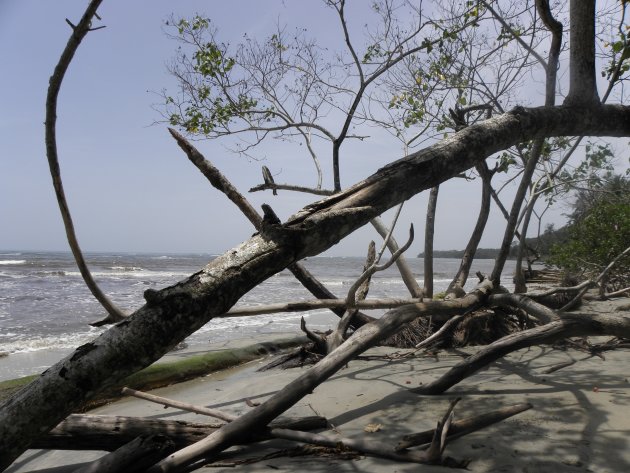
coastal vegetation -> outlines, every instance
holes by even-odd
[[[550,249],[549,262],[558,266],[580,279],[590,278],[595,280],[612,261],[616,260],[615,266],[605,273],[598,282],[601,295],[622,291],[630,286],[630,254],[623,254],[630,241],[630,180],[624,176],[609,176],[603,181],[582,190],[577,194],[573,207],[574,211],[568,226],[566,240],[561,244],[554,244]]]
[[[599,284],[601,297],[611,297],[610,288],[628,268],[628,205],[596,199],[580,210],[568,232],[573,253],[551,252],[560,264],[592,269],[579,284],[537,292],[529,291],[521,268],[526,259],[528,229],[547,207],[607,167],[612,158],[605,145],[580,146],[583,137],[630,137],[630,109],[623,104],[630,46],[624,25],[626,2],[599,8],[594,0],[571,0],[569,7],[540,0],[533,2],[457,1],[416,6],[406,2],[375,2],[371,11],[377,23],[355,37],[350,26],[350,1],[330,0],[323,5],[333,13],[344,38],[338,53],[327,53],[305,34],[287,35],[283,28],[266,38],[248,38],[234,49],[220,40],[218,31],[209,18],[171,19],[166,25],[181,46],[170,71],[180,80],[176,93],[164,92],[162,114],[171,127],[168,131],[195,167],[249,219],[257,233],[174,286],[144,292],[146,304],[129,316],[110,306],[102,323],[116,322],[107,331],[40,375],[0,404],[0,469],[5,469],[37,439],[98,396],[148,366],[213,318],[328,306],[341,320],[329,334],[314,333],[302,322],[302,329],[318,352],[318,362],[242,416],[222,416],[226,423],[195,443],[173,449],[156,446],[159,457],[144,469],[149,472],[179,472],[202,466],[233,445],[250,440],[252,433],[309,443],[341,445],[369,454],[402,461],[446,464],[444,453],[456,399],[440,421],[427,450],[400,448],[341,438],[332,442],[315,433],[267,426],[367,349],[408,331],[425,331],[416,349],[432,348],[458,328],[490,313],[515,327],[432,381],[409,391],[414,394],[439,395],[513,350],[598,334],[630,339],[630,320],[618,314],[586,314],[566,312],[589,287]],[[262,205],[262,216],[191,141],[190,137],[212,139],[237,138],[232,144],[239,153],[251,155],[268,138],[300,142],[313,167],[313,185],[278,184],[267,166],[262,168],[262,182],[251,191],[311,193],[323,197],[282,222],[269,204]],[[442,183],[452,179],[477,181],[481,189],[479,215],[458,269],[443,299],[433,298],[433,230]],[[301,259],[319,254],[368,223],[383,237],[382,245],[369,244],[364,270],[343,295],[335,295],[300,264]],[[349,140],[368,140],[374,127],[397,138],[405,154],[354,185],[342,187],[342,172]],[[100,0],[92,0],[72,33],[51,80],[47,105],[47,150],[59,197],[61,178],[55,142],[56,103],[63,76],[83,38],[94,30]],[[420,286],[402,256],[416,236],[413,224],[403,245],[392,237],[404,202],[425,190],[431,193],[425,220],[425,279]],[[233,310],[232,306],[253,287],[287,267],[317,300]],[[490,275],[479,274],[475,288],[464,290],[494,201],[505,217],[504,235]],[[410,295],[406,300],[369,300],[371,276],[396,263]],[[514,294],[503,288],[504,266],[516,239],[517,266]],[[553,293],[568,294],[568,302],[557,310],[542,303]],[[542,85],[534,99],[521,78],[532,75]],[[135,466],[128,450],[116,451],[108,458]],[[561,94],[558,76],[568,62],[568,94]],[[79,245],[71,231],[67,232],[77,260],[81,260]],[[66,202],[59,200],[67,229],[72,227]],[[364,312],[375,306],[387,310],[379,319]],[[385,225],[380,216],[396,208],[392,224]],[[628,287],[615,288],[616,296],[628,293]],[[324,188],[324,176],[333,184]]]

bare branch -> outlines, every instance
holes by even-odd
[[[348,308],[338,324],[336,329],[327,339],[327,349],[326,353],[329,353],[338,347],[342,343],[345,338],[351,322],[357,311],[355,308]],[[375,241],[371,241],[369,245],[365,264],[364,265],[364,272],[373,265],[376,259]],[[364,301],[366,298],[369,290],[370,276],[357,288],[355,300],[358,301]]]
[[[228,424],[205,439],[175,453],[150,469],[147,473],[169,472],[190,464],[200,458],[210,458],[233,443],[244,432],[266,424],[292,406],[355,357],[380,341],[397,332],[406,323],[422,315],[428,315],[438,310],[457,313],[481,305],[481,300],[492,288],[491,282],[486,280],[474,291],[464,298],[453,301],[438,302],[432,301],[403,307],[389,312],[379,319],[358,329],[351,338],[352,343],[344,343],[314,366],[272,396],[267,401]]]
[[[260,231],[262,223],[262,218],[250,203],[212,163],[208,160],[184,137],[174,129],[168,128],[170,132],[189,159],[204,175],[214,187],[226,195],[243,213],[256,229]],[[309,272],[299,262],[291,264],[288,268],[301,283],[316,297],[326,299],[332,299],[336,297]],[[369,322],[373,319],[359,312],[353,322],[358,326]],[[341,307],[337,309],[332,308],[333,312],[341,318],[345,311]]]
[[[544,324],[551,322],[558,319],[558,315],[552,310],[534,301],[525,295],[517,294],[493,294],[488,301],[489,305],[499,307],[510,310],[521,309],[534,317],[540,322]]]
[[[613,268],[617,262],[627,254],[630,253],[630,246],[621,253],[610,262],[607,266],[599,275],[595,280],[594,283],[595,284],[599,283],[606,275]],[[561,308],[560,307],[559,312],[564,312],[569,310],[573,308],[576,304],[586,292],[588,290],[588,286],[580,291],[574,298]]]
[[[371,299],[362,301],[356,300],[351,307],[346,300],[337,298],[338,299],[323,299],[282,303],[235,308],[223,314],[214,316],[218,318],[241,317],[286,312],[300,312],[325,308],[337,308],[348,309],[352,307],[359,309],[369,310],[376,309],[389,309],[415,303],[422,302],[422,298],[402,299],[389,298],[375,299]]]
[[[413,224],[411,224],[409,232],[409,238],[405,245],[392,255],[388,261],[382,265],[377,264],[387,244],[384,244],[382,249],[376,259],[375,263],[370,266],[352,285],[348,292],[347,301],[349,307],[355,307],[356,301],[356,292],[359,286],[376,272],[385,270],[395,262],[398,257],[408,249],[413,241],[414,235]]]
[[[423,349],[431,345],[440,339],[460,322],[464,318],[466,314],[461,314],[455,316],[451,318],[445,323],[440,328],[440,329],[415,346],[416,349]]]
[[[395,261],[403,281],[409,291],[411,296],[415,298],[422,298],[423,294],[422,290],[418,284],[409,265],[403,253]],[[391,254],[393,254],[397,252],[399,248],[397,241],[391,234],[388,240],[387,236],[391,232],[385,225],[379,216],[369,221],[383,239],[387,242],[387,246]]]
[[[485,347],[453,367],[446,373],[435,381],[411,391],[421,394],[440,394],[476,372],[483,367],[514,351],[531,346],[552,343],[557,340],[570,337],[593,335],[611,335],[625,337],[630,337],[630,319],[598,314],[563,314],[560,319],[541,326],[512,334],[502,338]],[[531,304],[535,304],[532,300]]]
[[[226,195],[241,211],[254,226],[256,229],[260,229],[262,219],[256,210],[247,200],[215,166],[209,161],[182,135],[173,128],[168,128],[170,133],[188,157],[191,162],[198,168],[214,187]]]
[[[237,416],[232,415],[218,410],[200,406],[196,406],[178,401],[151,394],[125,387],[120,391],[124,394],[166,406],[181,409],[186,411],[204,415],[219,419],[228,422],[234,420]]]
[[[528,403],[522,403],[497,409],[490,412],[452,422],[448,431],[449,439],[454,439],[481,429],[530,409],[534,406]],[[406,435],[394,450],[399,451],[415,446],[423,445],[429,443],[435,434],[435,429],[431,429],[423,432]]]
[[[272,185],[265,183],[253,187],[249,189],[249,192],[255,192],[267,190],[285,190],[306,193],[317,195],[326,196],[334,195],[334,191],[331,190],[314,188],[301,186],[286,184],[277,184],[275,183]]]
[[[515,32],[511,25],[505,21],[501,15],[487,2],[485,0],[481,0],[481,2],[488,11],[490,11],[493,16],[515,39],[522,47],[538,61],[545,70],[548,68],[547,62],[532,48],[521,38],[520,34]]]
[[[58,95],[66,72],[80,44],[90,30],[91,21],[103,0],[92,0],[76,26],[66,19],[73,31],[50,79],[46,102],[45,141],[46,145],[46,152],[56,197],[62,217],[68,242],[79,270],[87,286],[93,295],[108,313],[106,318],[90,325],[98,326],[118,322],[124,319],[126,314],[109,299],[94,280],[84,258],[77,238],[68,204],[65,195],[58,157],[56,133],[57,109]]]

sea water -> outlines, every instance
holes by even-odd
[[[88,325],[105,317],[105,311],[89,292],[69,252],[40,252],[0,251],[0,353],[8,356],[0,357],[0,380],[29,373],[33,368],[29,360],[40,359],[35,356],[47,351],[64,354],[93,339],[108,328],[96,328]],[[159,289],[173,284],[195,273],[215,257],[209,254],[168,254],[90,253],[85,255],[94,279],[113,302],[125,311],[132,312],[144,304],[143,293],[147,288]],[[189,346],[205,346],[230,340],[254,338],[259,335],[277,333],[298,334],[300,319],[304,316],[309,328],[319,330],[331,329],[339,319],[328,310],[322,309],[299,313],[273,314],[235,318],[215,318],[186,340]],[[315,257],[304,261],[304,265],[337,296],[344,297],[351,285],[362,272],[364,257]],[[241,298],[236,307],[314,299],[289,271],[284,271],[273,276]],[[373,276],[369,297],[408,297],[407,291],[394,266]],[[434,264],[434,293],[445,290],[460,264],[458,259],[435,259]],[[492,270],[493,260],[475,260],[471,275],[478,271],[487,274]],[[407,258],[421,286],[423,262],[422,258]],[[16,372],[15,362],[20,354],[24,362],[23,371]],[[504,275],[512,274],[514,262],[508,262]],[[13,361],[9,372],[3,366],[11,357]],[[371,316],[379,316],[384,311],[370,311]],[[473,287],[477,278],[472,277],[467,286]]]

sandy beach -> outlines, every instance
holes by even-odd
[[[455,409],[455,418],[459,419],[517,403],[530,402],[533,408],[498,424],[455,440],[447,446],[445,454],[458,460],[470,459],[468,470],[476,472],[573,472],[584,471],[607,472],[630,471],[630,453],[628,437],[630,433],[630,352],[624,349],[604,353],[605,360],[580,350],[536,347],[516,352],[474,375],[440,396],[421,396],[411,393],[409,389],[431,381],[477,348],[444,351],[434,356],[420,355],[410,358],[395,358],[404,351],[381,347],[370,350],[361,358],[352,362],[286,413],[293,416],[323,415],[335,427],[325,435],[358,438],[367,437],[393,446],[406,434],[433,428],[454,397],[463,398]],[[277,370],[261,373],[256,371],[268,358],[198,379],[153,391],[156,395],[239,414],[249,410],[246,400],[261,402],[302,373],[304,369]],[[444,467],[399,463],[363,455],[357,459],[343,459],[336,456],[301,455],[272,458],[235,467],[242,472],[275,471],[352,471],[371,472],[452,471]],[[29,450],[7,472],[52,472],[71,471],[78,464],[99,458],[104,452],[45,451]],[[213,420],[132,398],[125,398],[90,413],[164,418],[208,422]],[[293,449],[296,444],[275,440],[262,444],[234,448],[229,452],[239,452],[237,458],[257,458],[279,449]],[[616,309],[628,305],[628,299],[590,305],[589,309],[630,316],[630,311]],[[236,471],[229,457],[211,471]],[[547,374],[548,369],[571,361],[575,363]],[[381,425],[375,433],[363,431],[368,424]]]

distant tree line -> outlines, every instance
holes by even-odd
[[[551,247],[557,244],[561,244],[567,241],[569,237],[568,225],[555,230],[554,225],[549,225],[539,237],[526,238],[526,245],[536,251],[539,257],[544,260],[550,255]],[[496,258],[500,250],[499,248],[477,248],[475,255],[475,259],[492,259]],[[434,257],[439,258],[462,258],[465,250],[433,250]],[[517,257],[518,249],[517,242],[510,249],[508,259],[514,259]],[[420,258],[424,258],[424,251],[416,256]]]

